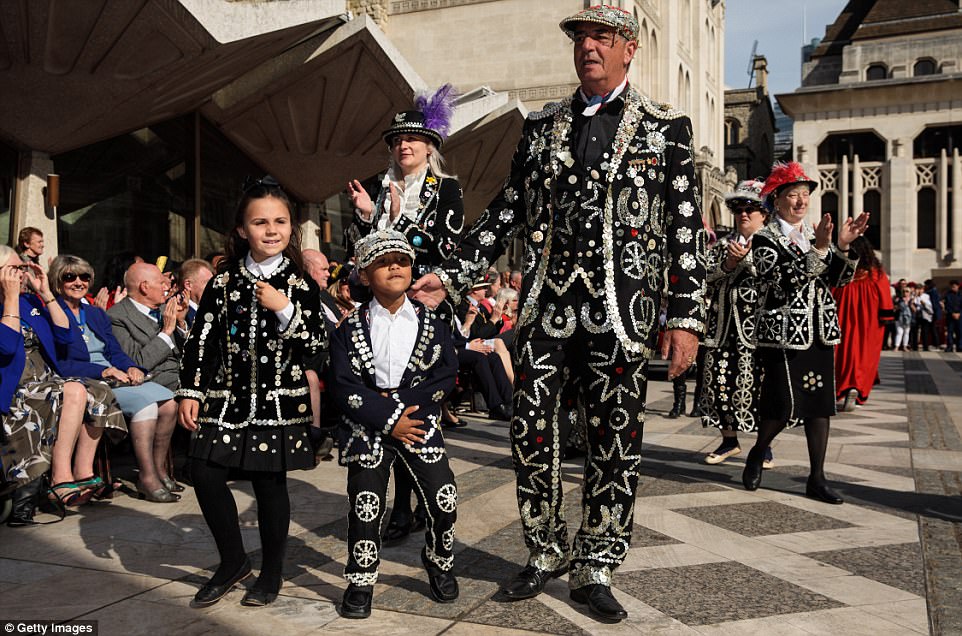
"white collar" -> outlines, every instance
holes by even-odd
[[[272,256],[259,263],[255,262],[249,252],[245,259],[245,267],[253,274],[266,278],[273,274],[280,264],[284,257],[283,253]]]
[[[128,296],[129,299],[136,309],[145,315],[150,316],[151,309],[147,306],[133,299],[132,297]]]
[[[608,95],[599,103],[589,106],[583,111],[582,115],[587,116],[593,115],[600,109],[602,105],[609,103],[615,99],[623,92],[627,85],[628,80],[627,75],[624,80]],[[579,86],[579,97],[587,104],[589,104],[589,98]]]
[[[805,222],[801,222],[797,227],[791,224],[786,221],[776,213],[776,219],[778,222],[783,235],[787,237],[791,235],[792,231],[797,230],[802,236],[806,235],[803,229]]]
[[[417,321],[417,315],[414,307],[409,298],[405,295],[401,306],[393,315],[376,300],[373,296],[369,304],[370,318],[373,321],[376,317],[383,316],[391,320],[402,317],[412,320]]]

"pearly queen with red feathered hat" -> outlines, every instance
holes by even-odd
[[[771,205],[774,200],[783,189],[788,186],[806,184],[810,186],[810,192],[817,188],[818,183],[806,175],[800,163],[794,162],[781,162],[774,164],[771,172],[766,180],[760,194],[767,204]]]

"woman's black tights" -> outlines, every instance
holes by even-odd
[[[810,463],[810,479],[812,483],[820,484],[825,482],[824,466],[827,449],[830,425],[830,421],[828,417],[805,418],[804,423]],[[756,461],[760,463],[764,457],[764,452],[771,444],[775,437],[786,427],[786,422],[778,420],[762,420],[759,427],[757,440],[749,455],[749,461]]]
[[[243,544],[238,518],[236,503],[227,483],[229,478],[243,478],[251,481],[257,504],[258,524],[262,548],[262,568],[254,587],[260,590],[276,594],[280,588],[283,563],[290,522],[290,505],[285,473],[249,471],[239,472],[201,460],[192,460],[191,473],[195,492],[205,520],[215,539],[221,562],[210,581],[213,585],[223,584],[241,568],[247,557]]]

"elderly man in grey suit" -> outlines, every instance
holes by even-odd
[[[128,269],[124,279],[127,297],[107,310],[112,322],[113,332],[124,351],[140,366],[147,369],[153,381],[175,391],[179,388],[180,347],[186,328],[185,318],[188,306],[187,301],[179,296],[167,299],[171,286],[167,277],[154,265],[146,263],[135,263]]]
[[[113,333],[126,354],[149,373],[153,381],[175,391],[179,388],[180,349],[186,329],[185,317],[189,306],[186,298],[181,294],[169,299],[170,281],[154,264],[136,263],[127,270],[124,279],[127,296],[108,310],[111,320]],[[176,418],[159,418],[152,424],[154,431],[141,430],[138,438],[151,447],[145,451],[153,454],[155,465],[162,466],[167,458],[174,429],[176,425]],[[163,479],[164,492],[155,492],[149,499],[153,501],[174,501],[178,496],[174,494],[185,489],[171,477]],[[137,422],[137,426],[144,427],[147,422]]]

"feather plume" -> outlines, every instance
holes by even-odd
[[[450,130],[450,124],[453,113],[455,100],[458,96],[452,85],[448,83],[440,87],[433,95],[426,93],[419,93],[415,100],[415,107],[424,114],[426,127],[438,132],[442,138],[446,138]]]
[[[806,175],[800,163],[794,162],[778,162],[773,165],[771,172],[767,179],[761,193],[762,199],[766,198],[782,186],[794,183],[816,183]]]

